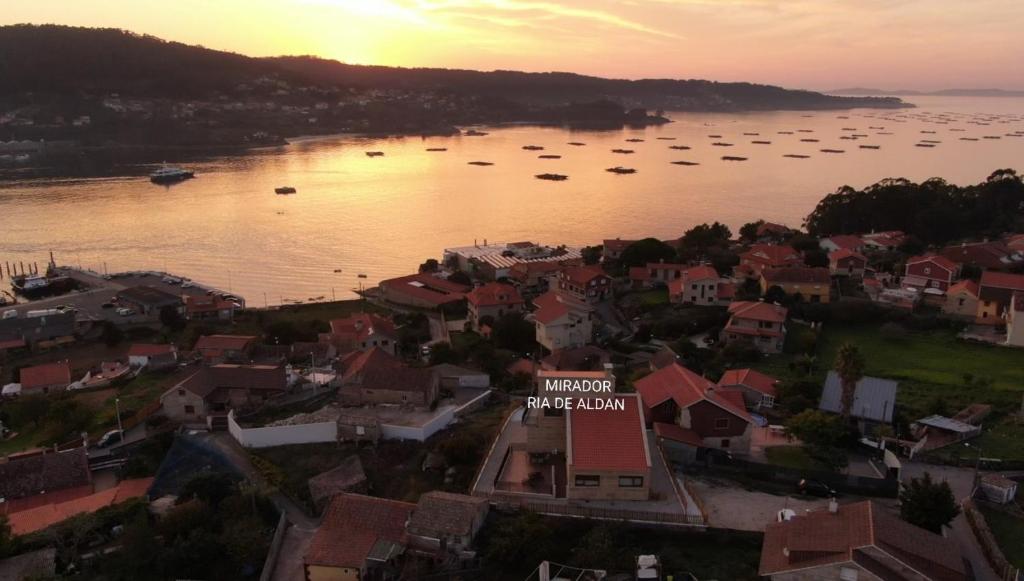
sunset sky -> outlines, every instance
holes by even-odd
[[[890,89],[991,88],[1024,89],[1024,2],[1015,0],[35,0],[31,2],[5,1],[0,23],[28,22],[113,27],[250,55],[311,54],[361,64],[545,71],[556,70],[625,78],[655,77],[704,78],[725,81],[742,80],[816,89],[857,86]]]

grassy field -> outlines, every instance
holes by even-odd
[[[802,446],[772,446],[764,449],[765,455],[768,463],[784,467],[802,470],[825,471],[831,471],[828,466],[809,456],[806,451]]]
[[[986,520],[1007,560],[1015,566],[1024,569],[1024,520],[999,511],[987,508],[981,508]]]

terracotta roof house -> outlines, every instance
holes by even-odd
[[[719,291],[723,282],[717,271],[712,266],[701,265],[685,268],[677,279],[672,280],[668,285],[670,302],[676,304],[713,305],[721,304],[721,297]]]
[[[1013,274],[987,270],[983,272],[979,284],[979,290],[976,322],[984,324],[1001,324],[1004,320],[1004,315],[1009,306],[1015,292],[1024,292],[1024,274]]]
[[[907,523],[871,500],[839,506],[833,503],[828,509],[809,512],[785,521],[768,524],[765,531],[758,574],[774,581],[794,581],[800,579],[837,579],[844,580],[865,579],[923,581],[966,581],[970,578],[957,542]]]
[[[54,501],[9,514],[9,522],[13,533],[17,535],[25,535],[43,530],[63,521],[81,514],[89,513],[136,498],[145,497],[154,480],[149,478],[122,480],[114,486],[97,492],[66,499],[54,498]]]
[[[727,370],[718,381],[718,385],[723,388],[741,390],[747,409],[773,408],[778,394],[777,389],[779,380],[750,368],[742,369]]]
[[[227,364],[220,364],[202,368],[165,392],[160,399],[165,415],[172,420],[187,423],[209,422],[216,418],[218,422],[224,420],[228,411],[257,407],[265,402],[286,392],[288,386],[285,370],[282,366]]]
[[[151,344],[135,343],[130,346],[127,354],[129,365],[133,367],[145,367],[151,370],[165,369],[177,365],[177,350],[175,346],[171,344]]]
[[[332,344],[339,353],[345,353],[355,350],[365,350],[377,347],[395,355],[398,339],[398,333],[393,322],[387,318],[371,313],[357,313],[344,318],[330,320],[330,332],[320,335],[320,342]]]
[[[521,293],[532,295],[540,294],[548,291],[551,285],[551,281],[564,266],[558,261],[532,261],[514,264],[509,270],[508,279],[512,281]]]
[[[449,553],[458,554],[471,548],[473,540],[483,524],[489,511],[489,498],[439,491],[430,491],[422,495],[413,510],[406,527],[409,536],[410,546],[415,549],[440,556]]]
[[[21,368],[19,381],[22,387],[22,394],[45,394],[66,390],[71,383],[71,370],[68,360]]]
[[[785,340],[786,329],[784,324],[788,313],[787,309],[781,306],[761,301],[741,301],[731,303],[729,307],[730,317],[722,332],[721,339],[725,341],[733,341],[743,339],[750,340],[762,353],[781,353]]]
[[[560,271],[557,278],[559,292],[570,296],[578,300],[592,304],[605,300],[611,293],[612,279],[598,266],[570,266]]]
[[[257,336],[229,335],[204,335],[199,337],[194,347],[194,351],[198,352],[205,363],[212,365],[227,362],[244,362],[248,360],[258,340]]]
[[[865,244],[863,239],[859,236],[855,235],[844,235],[846,234],[822,238],[819,242],[819,246],[827,252],[834,252],[843,249],[857,253],[863,252]]]
[[[986,241],[946,246],[938,253],[958,265],[970,265],[989,270],[1006,270],[1024,262],[1024,254],[1020,251],[1011,250],[1003,241]]]
[[[614,262],[620,259],[623,251],[629,246],[639,240],[615,238],[617,239],[604,239],[602,247],[602,262]]]
[[[647,500],[650,494],[651,459],[640,398],[635,394],[616,394],[615,398],[623,403],[623,409],[608,408],[598,409],[575,408],[567,412],[567,429],[566,462],[567,472],[566,497],[573,499],[606,500]]]
[[[863,254],[845,247],[828,253],[829,263],[829,271],[834,276],[845,276],[853,278],[862,278],[867,267],[867,259]]]
[[[788,236],[796,232],[796,231],[784,225],[770,222],[764,222],[757,227],[756,232],[756,237],[760,240],[779,240]]]
[[[753,244],[748,251],[740,254],[740,267],[746,266],[754,275],[758,275],[763,269],[791,266],[799,266],[803,264],[803,259],[799,252],[792,247],[787,245],[759,244]]]
[[[339,396],[342,404],[349,405],[401,404],[423,408],[431,406],[439,397],[440,378],[428,368],[410,367],[399,359],[380,348],[374,348],[366,351],[353,353],[342,359],[336,364],[337,376],[334,382],[339,388]]]
[[[799,296],[802,302],[821,303],[826,303],[830,302],[831,282],[830,269],[822,267],[808,267],[799,266],[791,267],[766,268],[762,272],[760,284],[762,293],[766,293],[771,287],[779,287],[788,295]]]
[[[959,275],[960,267],[945,257],[938,255],[922,255],[909,258],[906,263],[903,284],[917,288],[932,288],[946,291],[953,283]]]
[[[550,291],[532,300],[536,309],[528,317],[536,325],[536,341],[551,352],[563,349],[570,349],[582,347],[590,343],[593,337],[593,315],[594,307],[587,303],[576,299],[571,296],[552,291]]]
[[[468,286],[424,273],[419,273],[396,278],[384,280],[379,283],[381,298],[389,302],[400,305],[431,309],[438,309],[445,305],[459,302],[465,299],[465,294],[470,290]]]
[[[354,494],[344,493],[333,497],[324,514],[321,524],[311,541],[304,559],[305,578],[311,581],[334,579],[350,579],[355,580],[396,578],[408,541],[405,526],[416,504]]]
[[[689,266],[685,264],[658,262],[656,263],[649,263],[643,267],[631,267],[629,270],[629,276],[632,286],[639,288],[643,288],[650,287],[657,283],[666,284],[678,279],[682,276],[682,274]]]
[[[216,295],[190,295],[184,295],[184,317],[188,320],[218,320],[227,321],[231,320],[237,307],[235,303]]]
[[[521,312],[523,308],[524,301],[516,288],[509,284],[494,282],[490,282],[475,288],[466,295],[470,324],[474,330],[479,330],[481,326],[481,320],[496,320],[507,314]]]
[[[978,303],[980,287],[978,283],[970,279],[966,279],[957,282],[950,286],[946,293],[945,301],[941,309],[945,314],[959,318],[968,319],[974,319],[978,310]]]
[[[662,427],[661,432],[671,439],[685,443],[700,442],[698,447],[704,449],[718,449],[740,454],[748,454],[752,429],[752,418],[746,409],[742,392],[734,389],[721,387],[675,362],[638,380],[633,383],[641,398],[647,425],[669,424]]]

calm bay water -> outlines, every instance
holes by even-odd
[[[1024,170],[1024,136],[1007,136],[1024,130],[1024,98],[914,98],[917,109],[733,114],[670,114],[675,123],[639,130],[580,132],[534,127],[490,128],[488,136],[375,139],[340,137],[294,140],[291,145],[189,164],[198,178],[170,187],[153,186],[146,177],[0,182],[0,261],[45,261],[52,249],[58,262],[103,270],[165,270],[242,294],[255,306],[289,300],[350,296],[353,287],[413,271],[427,257],[440,257],[443,248],[482,242],[529,240],[550,244],[592,245],[607,237],[676,237],[694,224],[719,220],[735,229],[757,217],[798,226],[820,198],[844,183],[860,188],[890,176],[919,180],[938,176],[959,184],[977,183],[998,167]],[[569,175],[567,182],[542,181],[533,175],[547,172]],[[604,170],[615,165],[637,169],[634,175],[617,175]],[[274,187],[296,186],[297,195],[274,195]],[[932,148],[914,146],[924,140],[941,141]],[[722,161],[722,155],[746,157],[747,161]],[[494,162],[488,168],[468,165],[470,161]],[[523,145],[544,146],[543,152],[522,150]],[[633,149],[633,155],[611,153],[614,148]],[[384,157],[366,157],[368,150],[384,151]],[[680,160],[700,163],[691,167],[669,163]],[[784,154],[810,155],[807,159],[785,158]],[[545,154],[562,155],[561,159],[538,159]],[[880,149],[860,149],[861,144],[880,145]],[[841,149],[845,153],[822,153],[820,149]],[[853,134],[866,135],[855,140],[839,139]]]

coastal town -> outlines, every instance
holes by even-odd
[[[166,271],[100,273],[59,264],[0,263],[4,291],[0,320],[1,571],[9,578],[51,578],[74,571],[88,579],[141,579],[152,566],[178,577],[293,579],[821,579],[1008,580],[1020,574],[1023,520],[1018,488],[1024,468],[1024,232],[930,244],[903,230],[884,230],[815,235],[793,226],[755,220],[735,232],[720,223],[697,225],[674,239],[610,237],[581,248],[550,241],[476,242],[444,249],[409,273],[360,290],[359,299],[254,308],[235,294]],[[1014,174],[997,173],[989,181],[1018,180]],[[828,219],[816,210],[809,225]]]

